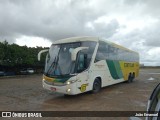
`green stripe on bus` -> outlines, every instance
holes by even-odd
[[[107,60],[106,60],[110,73],[113,79],[119,79],[123,77],[122,72],[120,66],[119,61]]]
[[[116,71],[116,68],[114,64],[113,60],[106,60],[107,62],[108,67],[111,75],[113,79],[119,79],[118,75]]]
[[[114,61],[114,63],[118,77],[120,78],[124,77],[123,76],[122,72],[119,61]]]
[[[65,83],[69,78],[70,80],[71,76],[66,76],[68,77],[55,77],[54,82]]]

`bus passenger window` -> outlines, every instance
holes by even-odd
[[[95,60],[95,62],[102,60],[106,60],[107,59],[109,54],[108,51],[108,44],[106,44],[106,43],[101,41],[100,43],[99,41],[99,46],[97,52]]]

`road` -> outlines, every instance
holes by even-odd
[[[136,78],[133,83],[122,83],[103,88],[100,92],[96,94],[88,93],[72,96],[65,96],[62,94],[54,93],[47,91],[43,90],[41,81],[42,79],[42,75],[32,75],[16,77],[10,77],[0,78],[0,111],[142,111],[146,110],[147,105],[147,101],[151,93],[154,88],[160,81],[160,69],[141,69],[139,77]],[[99,120],[99,118],[86,118],[88,119]],[[62,118],[55,118],[60,120],[64,118]],[[64,119],[70,119],[69,117]],[[80,117],[75,119],[81,119]],[[49,119],[48,117],[44,119]],[[101,119],[106,119],[105,117]],[[73,120],[76,118],[72,118]],[[124,120],[124,118],[120,119]]]

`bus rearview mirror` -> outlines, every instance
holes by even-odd
[[[77,53],[82,50],[87,49],[89,48],[87,47],[77,47],[79,48],[75,48],[71,53],[71,60],[74,61],[76,60]]]
[[[48,49],[44,49],[46,50],[41,50],[38,54],[38,61],[40,61],[41,55],[43,53],[48,51]]]

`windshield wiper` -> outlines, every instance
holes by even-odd
[[[55,76],[55,71],[57,69],[57,66],[58,66],[58,61],[59,61],[59,53],[60,53],[60,49],[57,56],[55,58],[53,62],[49,68],[47,72],[47,74],[52,75],[52,74],[49,74],[52,70]],[[61,70],[59,68],[60,74],[61,74]],[[53,69],[51,69],[52,67]],[[51,69],[51,70],[50,69]]]
[[[56,56],[53,62],[49,68],[47,72],[47,75],[50,73],[52,69],[51,70],[52,66],[54,69],[54,65],[55,67],[57,57]]]
[[[57,60],[56,58],[54,69],[55,67],[54,72],[55,75],[55,71],[58,70],[59,70],[60,74],[59,72],[59,75],[63,75],[62,74],[60,67],[57,69],[58,65],[59,58],[59,54],[58,53]]]

